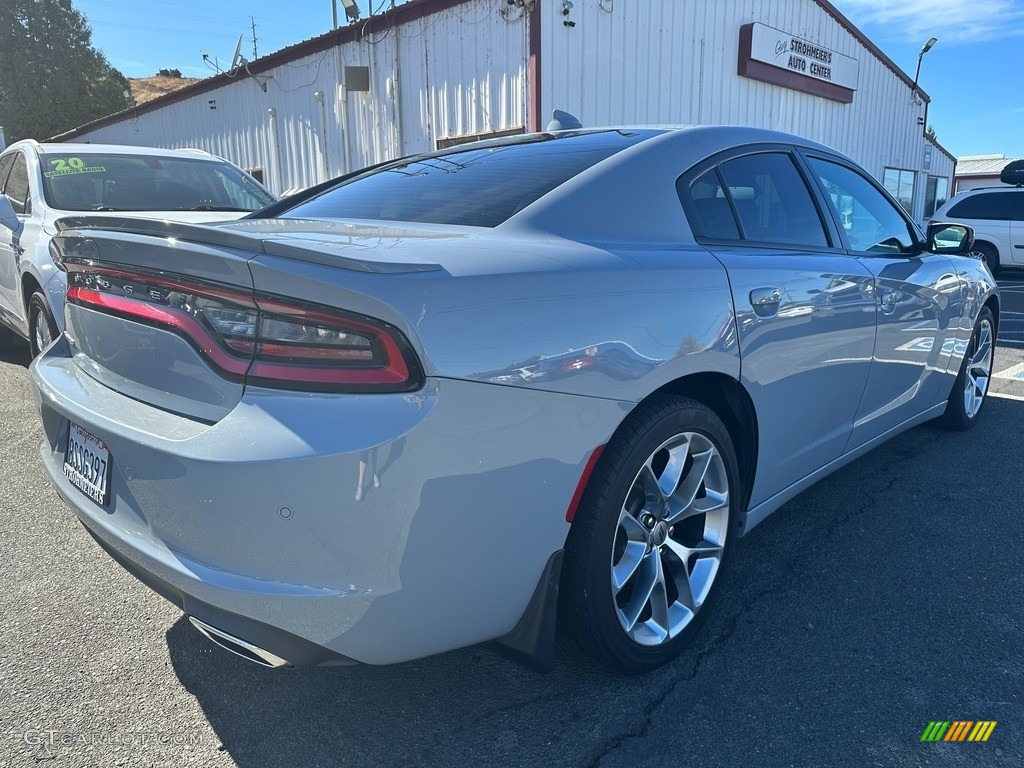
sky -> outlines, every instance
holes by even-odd
[[[939,41],[922,59],[920,87],[932,97],[928,118],[940,143],[956,156],[990,154],[1024,157],[1024,24],[1024,0],[832,0],[833,4],[854,23],[905,72],[913,78],[919,51],[926,40],[935,36]],[[75,0],[75,5],[87,18],[93,30],[93,44],[104,52],[111,64],[130,77],[147,76],[162,68],[178,68],[185,76],[204,77],[214,73],[201,57],[204,51],[223,62],[231,59],[239,34],[244,34],[242,53],[252,59],[251,23],[255,21],[258,53],[262,56],[331,29],[332,0],[160,0]],[[389,4],[391,0],[357,0],[365,18],[371,1],[375,10]],[[344,24],[342,4],[338,1],[339,14]]]

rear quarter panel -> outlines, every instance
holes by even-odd
[[[390,322],[405,333],[421,357],[427,375],[637,402],[666,384],[688,374],[712,371],[739,378],[739,361],[731,299],[724,267],[709,253],[696,245],[670,249],[633,246],[610,251],[577,243],[521,242],[522,260],[533,265],[527,270],[467,271],[463,274],[449,252],[445,271],[397,275],[365,274],[263,254],[250,262],[256,288],[359,312]],[[553,266],[545,271],[535,267],[542,258]]]

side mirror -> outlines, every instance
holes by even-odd
[[[970,252],[974,244],[974,229],[966,225],[937,222],[928,224],[927,233],[927,246],[929,251],[939,254],[956,255],[964,255]]]
[[[21,223],[16,214],[8,198],[0,193],[0,226],[15,232],[21,227]]]

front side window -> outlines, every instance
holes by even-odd
[[[883,185],[890,195],[897,200],[907,213],[912,215],[915,183],[916,175],[914,171],[886,167],[884,171]]]
[[[47,155],[40,157],[43,168],[43,192],[47,202],[53,208],[70,211],[254,211],[275,200],[247,175],[228,163],[197,158],[90,153]]]
[[[1024,192],[1008,192],[988,192],[972,195],[953,205],[947,213],[947,217],[954,220],[961,219],[977,219],[1001,221],[1008,221],[1013,219],[1018,207],[1018,200],[1024,197]]]
[[[852,251],[888,254],[916,253],[920,251],[911,227],[898,210],[866,177],[846,166],[817,158],[809,158],[810,163],[831,200],[850,245]]]
[[[26,157],[20,151],[16,156],[4,187],[4,193],[10,201],[15,213],[23,215],[29,214],[29,182]]]
[[[16,154],[14,153],[0,157],[0,192],[3,188],[15,159]]]

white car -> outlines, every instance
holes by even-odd
[[[984,261],[995,276],[1002,267],[1024,266],[1024,186],[1019,185],[1019,170],[1013,167],[1019,163],[1012,163],[1003,171],[1002,180],[1006,183],[1018,183],[1016,187],[997,187],[968,190],[955,196],[944,203],[934,214],[932,221],[963,223],[972,227],[975,233],[975,242],[971,255]]]
[[[196,223],[235,219],[275,201],[275,197],[248,174],[223,159],[199,150],[171,150],[142,147],[89,144],[42,143],[29,140],[14,143],[0,155],[0,276],[0,348],[6,347],[18,334],[28,340],[34,357],[63,329],[63,307],[67,275],[55,267],[50,255],[50,241],[64,223],[80,222],[82,215],[162,219]]]

